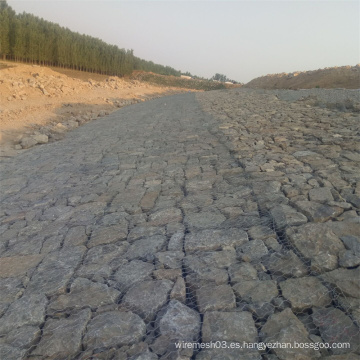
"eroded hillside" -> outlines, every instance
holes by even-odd
[[[350,66],[334,67],[302,72],[299,71],[290,73],[270,74],[256,78],[247,83],[245,87],[256,89],[296,89],[325,88],[337,88],[356,89],[360,87],[360,65],[358,64],[355,66]]]

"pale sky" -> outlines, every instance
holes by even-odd
[[[88,34],[125,49],[133,49],[136,56],[183,71],[208,78],[217,73],[221,73],[234,80],[244,82],[265,74],[310,70],[333,66],[354,65],[360,62],[360,6],[358,1],[306,0],[275,1],[271,0],[225,1],[192,1],[170,0],[163,1],[85,0],[7,0],[8,4],[18,13],[24,11],[61,25],[77,32]]]

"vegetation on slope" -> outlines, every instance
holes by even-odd
[[[226,89],[226,84],[218,82],[214,82],[209,80],[185,79],[173,76],[165,76],[147,72],[134,72],[130,79],[132,79],[144,82],[148,82],[152,84],[163,86],[175,87],[189,89],[202,90],[209,91],[209,90]]]

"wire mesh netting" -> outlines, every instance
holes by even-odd
[[[123,109],[100,121],[92,122],[70,134],[61,142],[32,150],[2,164],[2,196],[0,264],[0,359],[20,359],[159,359],[198,360],[217,359],[359,359],[359,285],[360,243],[359,200],[359,127],[357,113],[310,106],[304,101],[282,102],[273,94],[242,90],[232,90],[159,99]]]

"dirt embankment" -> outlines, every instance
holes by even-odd
[[[133,80],[67,70],[54,70],[46,67],[0,62],[0,156],[10,156],[34,145],[57,140],[62,138],[66,132],[98,117],[104,116],[120,107],[168,94],[184,92],[188,90],[173,87],[155,86],[151,84]]]
[[[275,74],[271,74],[253,79],[244,86],[248,88],[259,89],[300,89],[321,88],[325,88],[329,89],[334,88],[357,89],[360,87],[360,63],[355,66],[349,66],[335,67],[303,72],[299,72]]]

